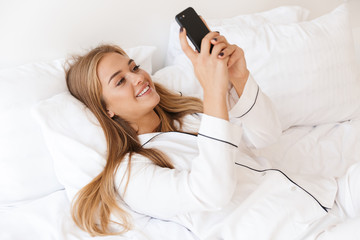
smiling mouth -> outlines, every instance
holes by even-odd
[[[150,86],[148,85],[135,97],[140,97],[146,93],[150,88]]]

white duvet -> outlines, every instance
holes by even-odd
[[[148,239],[153,240],[166,239],[193,240],[197,238],[185,228],[175,223],[167,222],[141,215],[135,215],[138,228],[122,236],[92,238],[86,233],[78,229],[73,223],[70,217],[69,210],[70,205],[66,196],[65,190],[60,190],[37,200],[25,204],[0,209],[0,240],[21,240],[32,239],[43,240],[56,239],[60,240],[91,239]],[[273,162],[274,166],[287,171],[294,171],[311,175],[313,174],[327,176],[342,176],[350,165],[360,161],[360,119],[337,123],[320,125],[315,127],[294,127],[284,132],[279,141],[275,144],[264,149],[253,151],[258,156],[265,157]],[[360,219],[349,219],[336,225],[319,235],[317,239],[360,239],[359,232],[356,232],[360,223]]]

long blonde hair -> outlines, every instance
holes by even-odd
[[[79,191],[72,204],[72,218],[79,227],[92,235],[92,236],[121,234],[131,229],[131,220],[126,211],[122,208],[117,200],[119,196],[114,185],[114,178],[117,168],[124,158],[126,154],[129,154],[128,172],[131,170],[130,158],[133,153],[140,154],[148,158],[155,164],[161,167],[168,168],[173,168],[171,161],[160,151],[156,149],[146,149],[142,147],[138,140],[137,134],[127,121],[118,116],[110,118],[106,111],[106,104],[103,99],[101,83],[97,75],[97,67],[100,60],[106,53],[113,52],[126,56],[126,54],[120,47],[112,45],[101,45],[82,56],[74,56],[66,71],[66,80],[68,88],[72,95],[81,101],[93,112],[100,124],[104,132],[107,143],[107,160],[103,171],[88,184]],[[161,121],[159,131],[165,132],[170,131],[180,131],[182,124],[182,119],[185,115],[202,112],[202,101],[196,98],[180,96],[180,94],[171,91],[167,89],[159,84],[155,83],[155,87],[160,97],[160,102],[154,109]],[[115,232],[110,230],[109,224],[114,222],[110,220],[110,214],[115,214],[119,220],[117,223],[121,230]]]

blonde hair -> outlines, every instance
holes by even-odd
[[[113,52],[126,56],[126,53],[120,47],[112,45],[101,45],[82,56],[74,56],[66,71],[66,80],[68,88],[72,95],[82,102],[93,112],[100,124],[104,132],[107,143],[107,160],[103,171],[88,184],[79,191],[72,204],[72,218],[79,227],[93,236],[110,235],[121,234],[131,229],[131,219],[125,210],[120,206],[118,200],[119,196],[114,185],[114,178],[117,168],[127,154],[129,155],[128,171],[131,171],[131,155],[135,153],[140,154],[148,158],[155,164],[161,167],[168,168],[173,168],[171,161],[160,151],[156,149],[146,149],[142,147],[138,140],[137,134],[127,121],[118,116],[110,118],[106,111],[106,104],[102,96],[102,89],[100,81],[97,75],[97,67],[100,60],[106,53]],[[155,83],[155,87],[160,97],[160,102],[154,109],[161,121],[159,131],[165,132],[170,131],[179,131],[182,126],[182,119],[185,115],[202,112],[202,101],[196,98],[180,96],[180,94],[171,91],[167,89],[159,84]],[[115,223],[120,225],[121,230],[115,232],[110,230],[109,224],[114,222],[109,219],[112,214],[116,215],[120,221]],[[127,183],[130,181],[128,173]],[[178,127],[174,122],[178,122]]]

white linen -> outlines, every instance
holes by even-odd
[[[353,120],[340,123],[326,124],[315,127],[298,127],[289,129],[280,137],[280,141],[266,148],[266,150],[255,153],[268,159],[275,160],[280,156],[279,161],[274,162],[278,166],[285,167],[287,172],[298,169],[302,172],[310,170],[313,175],[319,170],[325,169],[321,174],[340,175],[344,175],[346,169],[355,162],[360,162],[360,120]],[[104,239],[108,240],[123,239],[119,236],[113,237],[95,238],[91,238],[82,231],[73,225],[72,221],[69,215],[68,199],[65,190],[62,190],[32,202],[31,204],[25,204],[10,208],[0,208],[0,239],[5,240],[23,240],[35,238],[41,240],[77,240]],[[172,222],[164,222],[157,219],[149,219],[147,227],[143,229],[142,233],[138,232],[137,240],[169,239],[172,240],[198,240],[185,229],[181,226]],[[356,235],[350,234],[350,231],[359,226],[360,219],[349,219],[331,227],[317,238],[318,240],[359,239]],[[289,156],[289,164],[285,164]],[[334,154],[340,157],[331,157]],[[131,239],[129,236],[124,239]],[[331,153],[328,149],[332,149]],[[293,168],[291,164],[295,164]]]
[[[360,73],[355,53],[353,36],[349,18],[349,10],[347,4],[342,4],[333,11],[313,20],[288,24],[276,24],[268,23],[257,26],[220,25],[215,27],[209,26],[213,31],[217,30],[226,37],[230,43],[235,44],[244,49],[248,68],[262,89],[273,101],[278,111],[284,130],[296,125],[314,125],[347,120],[360,116],[360,103],[358,99],[360,92]],[[177,50],[181,46],[174,46],[177,55],[173,57],[172,63],[187,71],[189,76],[192,66],[185,55]],[[190,89],[190,94],[202,91],[193,74],[187,82],[196,89]],[[186,94],[189,86],[181,90]]]
[[[44,196],[52,192],[63,188],[56,178],[51,159],[51,156],[45,146],[45,142],[38,124],[31,118],[30,111],[32,105],[39,101],[50,97],[66,89],[62,68],[63,60],[59,59],[48,63],[35,63],[26,65],[16,68],[0,70],[0,144],[1,148],[0,155],[0,205],[12,205]]]
[[[307,19],[309,14],[309,10],[299,6],[281,6],[267,11],[244,15],[239,15],[234,17],[221,19],[206,19],[207,24],[211,27],[233,26],[244,27],[252,26],[253,27],[257,27],[267,23],[280,24],[286,24],[299,22],[303,21]],[[175,21],[171,23],[166,60],[166,66],[176,64],[176,58],[183,53],[180,46],[179,37],[179,25]]]
[[[65,190],[59,190],[48,195],[37,199],[28,203],[12,207],[0,208],[0,239],[3,240],[93,240],[147,240],[161,239],[182,240],[198,240],[192,233],[182,226],[169,222],[162,221],[158,219],[140,215],[132,214],[137,220],[137,228],[121,236],[92,237],[88,234],[78,228],[72,220],[70,214],[70,203],[67,197]]]
[[[284,132],[278,142],[269,147],[258,149],[251,149],[255,155],[269,159],[276,168],[282,169],[288,172],[296,172],[300,174],[327,176],[340,177],[344,175],[350,166],[360,161],[360,118],[338,123],[323,124],[312,127],[293,127]]]

